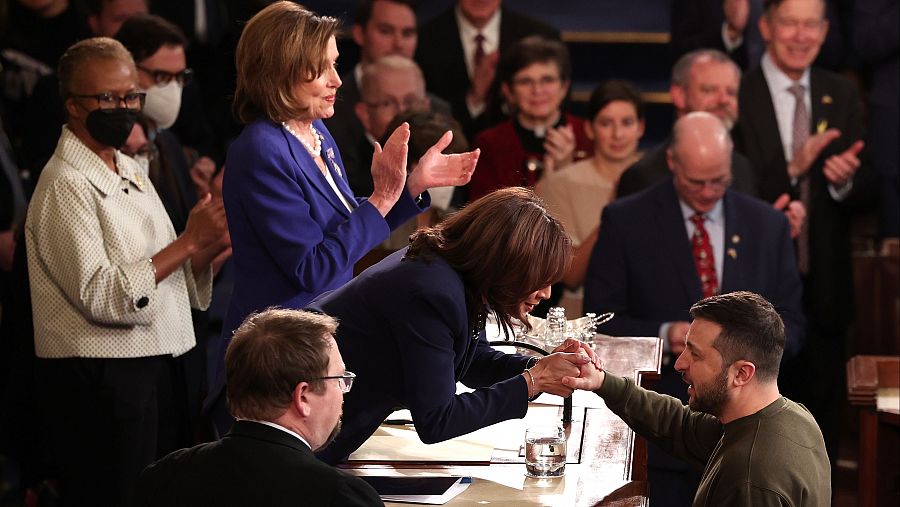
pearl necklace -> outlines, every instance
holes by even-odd
[[[310,129],[315,141],[315,146],[310,146],[310,144],[300,136],[298,132],[294,131],[286,122],[282,122],[283,127],[299,141],[314,158],[319,157],[321,153],[322,141],[321,136],[314,126],[310,125]]]

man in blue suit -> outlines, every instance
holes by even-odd
[[[804,321],[801,305],[802,290],[788,223],[784,215],[762,201],[730,190],[732,143],[727,130],[718,118],[706,112],[694,112],[680,118],[673,129],[673,141],[666,154],[672,177],[644,191],[608,205],[603,212],[599,237],[593,252],[586,277],[584,307],[587,312],[616,312],[616,317],[599,331],[615,336],[660,336],[668,357],[656,390],[687,400],[686,386],[672,367],[671,354],[678,355],[684,348],[684,339],[689,323],[689,310],[693,302],[713,294],[744,290],[755,291],[771,301],[785,322],[787,338],[785,356],[794,355],[799,348]],[[650,449],[650,493],[654,505],[690,505],[699,474],[656,449]]]

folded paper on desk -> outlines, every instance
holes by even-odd
[[[367,482],[376,490],[383,501],[438,505],[442,505],[465,490],[472,481],[471,477],[459,477],[455,476],[443,477],[372,476],[358,476]]]

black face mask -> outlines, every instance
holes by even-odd
[[[125,143],[138,117],[139,111],[126,108],[116,108],[114,109],[97,109],[90,112],[86,119],[86,127],[89,134],[97,141],[107,146],[118,149]]]

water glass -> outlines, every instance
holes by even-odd
[[[561,477],[565,474],[566,454],[566,437],[563,427],[558,425],[538,426],[526,429],[525,445],[526,465],[526,475],[530,477],[543,478]]]

